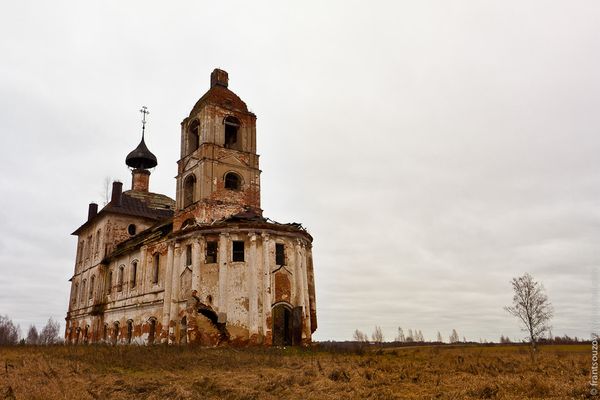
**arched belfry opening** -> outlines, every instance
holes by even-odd
[[[191,154],[199,148],[200,140],[200,122],[196,119],[190,123],[189,129],[188,127],[187,142],[188,150],[187,154]]]
[[[230,149],[241,150],[241,142],[239,134],[240,123],[238,119],[232,116],[227,116],[224,121],[225,129],[225,134],[224,147]]]
[[[194,203],[195,199],[196,178],[194,174],[190,174],[184,181],[184,186],[183,190],[184,194],[183,199],[183,203],[184,208]]]

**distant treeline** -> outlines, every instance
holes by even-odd
[[[11,319],[6,315],[0,315],[0,346],[23,344],[36,345],[47,345],[61,343],[63,339],[59,337],[60,328],[60,324],[51,318],[39,333],[37,329],[33,324],[29,327],[26,338],[21,336],[21,330],[19,325],[15,325]]]

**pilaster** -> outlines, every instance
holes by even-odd
[[[191,284],[192,290],[199,290],[200,274],[200,266],[203,262],[202,257],[204,244],[205,242],[203,237],[202,237],[192,243],[192,280]]]
[[[258,302],[257,279],[257,235],[254,233],[249,233],[248,235],[250,239],[250,249],[247,263],[248,283],[248,295],[249,303],[248,320],[250,335],[258,334]]]
[[[162,325],[163,329],[167,332],[167,338],[164,340],[168,341],[168,335],[170,330],[169,326],[170,318],[171,301],[172,289],[172,281],[174,258],[174,243],[169,243],[167,254],[167,258],[166,267],[164,278],[164,286],[163,309],[163,318]]]
[[[262,233],[263,245],[263,255],[262,259],[263,263],[262,273],[263,289],[262,287],[263,301],[263,316],[262,314],[263,330],[264,334],[272,328],[268,323],[271,317],[271,309],[272,305],[271,296],[272,296],[271,292],[272,288],[271,283],[271,273],[269,251],[271,241],[268,233]]]
[[[219,312],[227,312],[227,300],[228,295],[227,290],[227,270],[229,258],[228,256],[230,245],[230,240],[229,233],[221,233],[219,237],[219,258],[218,295],[217,303]]]

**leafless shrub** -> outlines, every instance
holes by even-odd
[[[361,342],[369,342],[368,335],[361,331],[357,329],[356,329],[353,335],[353,337],[354,341]]]
[[[59,336],[60,324],[56,321],[51,318],[50,317],[47,323],[42,330],[39,336],[39,344],[45,345],[49,345],[53,344],[58,343]]]
[[[399,342],[404,342],[406,341],[406,337],[405,336],[402,328],[400,327],[398,327],[398,334],[396,338],[396,341]]]
[[[11,319],[6,315],[0,315],[0,345],[16,345],[18,342],[20,334],[19,333],[19,327],[14,325]]]
[[[452,343],[456,343],[460,342],[459,336],[456,330],[454,329],[453,328],[452,332],[449,337],[449,342]]]
[[[39,340],[39,334],[36,327],[34,325],[30,325],[27,336],[26,341],[27,344],[32,345],[37,345]]]
[[[507,336],[501,335],[500,339],[500,343],[503,344],[508,344],[512,343],[511,339]]]
[[[373,342],[377,344],[379,344],[383,343],[384,340],[384,336],[382,330],[380,326],[375,326],[375,328],[371,336]]]

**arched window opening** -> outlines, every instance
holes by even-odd
[[[116,344],[118,340],[119,334],[119,330],[120,326],[118,321],[113,323],[113,344]]]
[[[186,207],[190,205],[194,202],[194,195],[195,191],[196,181],[195,175],[191,174],[185,179],[184,184],[184,194],[183,198],[184,202],[184,207]]]
[[[130,280],[131,284],[131,288],[133,288],[136,286],[137,280],[137,265],[138,265],[137,261],[135,261],[132,263],[131,270],[131,275]]]
[[[86,283],[88,282],[84,279],[82,283],[80,295],[80,303],[84,303],[85,302],[86,290]]]
[[[89,295],[89,299],[92,299],[94,294],[95,279],[95,275],[92,275],[91,279],[90,280]]]
[[[75,283],[74,288],[72,299],[72,304],[75,305],[77,301],[78,295],[78,291],[79,287],[78,283]]]
[[[113,276],[112,271],[109,271],[107,279],[107,284],[106,286],[107,294],[111,294],[112,288],[112,282]]]
[[[80,335],[81,331],[81,328],[77,327],[75,333],[76,334],[75,339],[75,344],[78,344],[79,342]]]
[[[91,254],[93,250],[92,245],[92,235],[88,235],[88,237],[86,243],[86,252],[85,256],[86,260],[89,259]]]
[[[123,287],[124,271],[124,266],[120,266],[119,268],[117,286],[117,291],[121,292]]]
[[[160,254],[156,253],[153,258],[153,266],[152,283],[157,284],[159,279],[159,272],[160,258]]]
[[[200,125],[198,120],[194,120],[190,125],[188,131],[188,154],[190,154],[199,148],[200,138]]]
[[[130,344],[132,340],[133,334],[133,322],[132,320],[128,320],[127,323],[127,344]]]
[[[231,172],[230,172],[226,174],[224,179],[225,183],[225,187],[226,189],[235,190],[240,190],[241,186],[241,178],[238,174]]]
[[[103,329],[103,341],[106,342],[107,342],[108,338],[108,324],[104,324]]]
[[[192,247],[191,245],[187,245],[186,248],[186,266],[191,266],[192,264]]]
[[[86,344],[88,343],[89,327],[89,325],[86,325],[83,332],[83,343]]]
[[[99,246],[101,237],[101,229],[97,230],[95,244],[94,250],[95,254],[97,254],[99,250]]]
[[[149,321],[149,327],[148,344],[153,344],[155,340],[156,332],[156,319],[154,318],[150,318]]]
[[[224,125],[225,123],[225,138],[224,147],[239,150],[240,141],[238,137],[238,133],[240,125],[239,120],[234,117],[230,116],[225,118]]]

